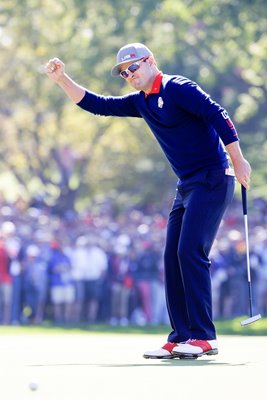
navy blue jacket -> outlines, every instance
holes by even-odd
[[[228,156],[223,146],[238,140],[237,132],[226,111],[217,103],[194,82],[182,76],[171,76],[164,73],[159,93],[146,96],[143,91],[130,93],[129,95],[112,97],[99,95],[87,90],[84,98],[76,105],[96,115],[143,118],[146,122],[155,136],[177,176],[182,179],[192,175],[202,170],[228,168]]]

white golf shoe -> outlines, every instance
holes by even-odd
[[[172,351],[174,348],[178,348],[178,344],[176,343],[167,342],[166,344],[159,349],[151,351],[145,351],[145,353],[143,355],[144,358],[151,359],[171,359],[177,357],[176,355],[172,353]]]
[[[214,355],[218,354],[217,341],[218,340],[204,340],[190,339],[185,342],[186,343],[181,343],[177,346],[172,349],[172,354],[180,358],[196,358],[201,356],[205,354],[208,355]]]

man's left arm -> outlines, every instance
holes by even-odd
[[[249,162],[245,159],[242,153],[239,143],[238,135],[235,127],[226,111],[222,107],[215,103],[215,107],[219,107],[218,111],[213,118],[213,125],[218,134],[222,140],[229,155],[233,166],[236,178],[240,184],[242,184],[246,189],[250,189],[249,188],[251,169]]]
[[[196,83],[188,79],[179,77],[168,84],[168,89],[171,96],[179,107],[196,116],[206,121],[213,126],[223,142],[225,146],[235,141],[239,140],[235,127],[230,118],[226,110],[221,105],[216,102]]]
[[[237,131],[226,110],[217,103],[211,99],[209,95],[199,87],[196,83],[189,80],[185,80],[182,85],[171,85],[171,90],[179,89],[183,96],[174,96],[177,102],[180,102],[180,106],[195,115],[208,121],[212,124],[224,144],[232,162],[237,180],[247,189],[249,188],[251,169],[250,165],[243,155],[239,143]]]

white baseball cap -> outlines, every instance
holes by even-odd
[[[131,43],[133,44],[128,44],[124,46],[118,51],[117,56],[117,64],[113,67],[111,71],[111,75],[115,77],[120,75],[120,65],[131,61],[133,62],[141,59],[148,56],[153,56],[153,54],[144,44],[140,43]]]

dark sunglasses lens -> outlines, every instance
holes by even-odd
[[[123,70],[125,71],[121,71],[120,74],[122,77],[126,79],[128,76],[128,75],[127,71]]]
[[[129,71],[133,73],[137,70],[139,69],[139,64],[135,63],[133,64],[128,67]]]
[[[131,64],[127,69],[120,72],[120,74],[122,77],[126,79],[129,75],[127,71],[128,70],[132,73],[133,73],[139,69],[140,67],[139,63],[141,62],[137,63],[138,62]]]

